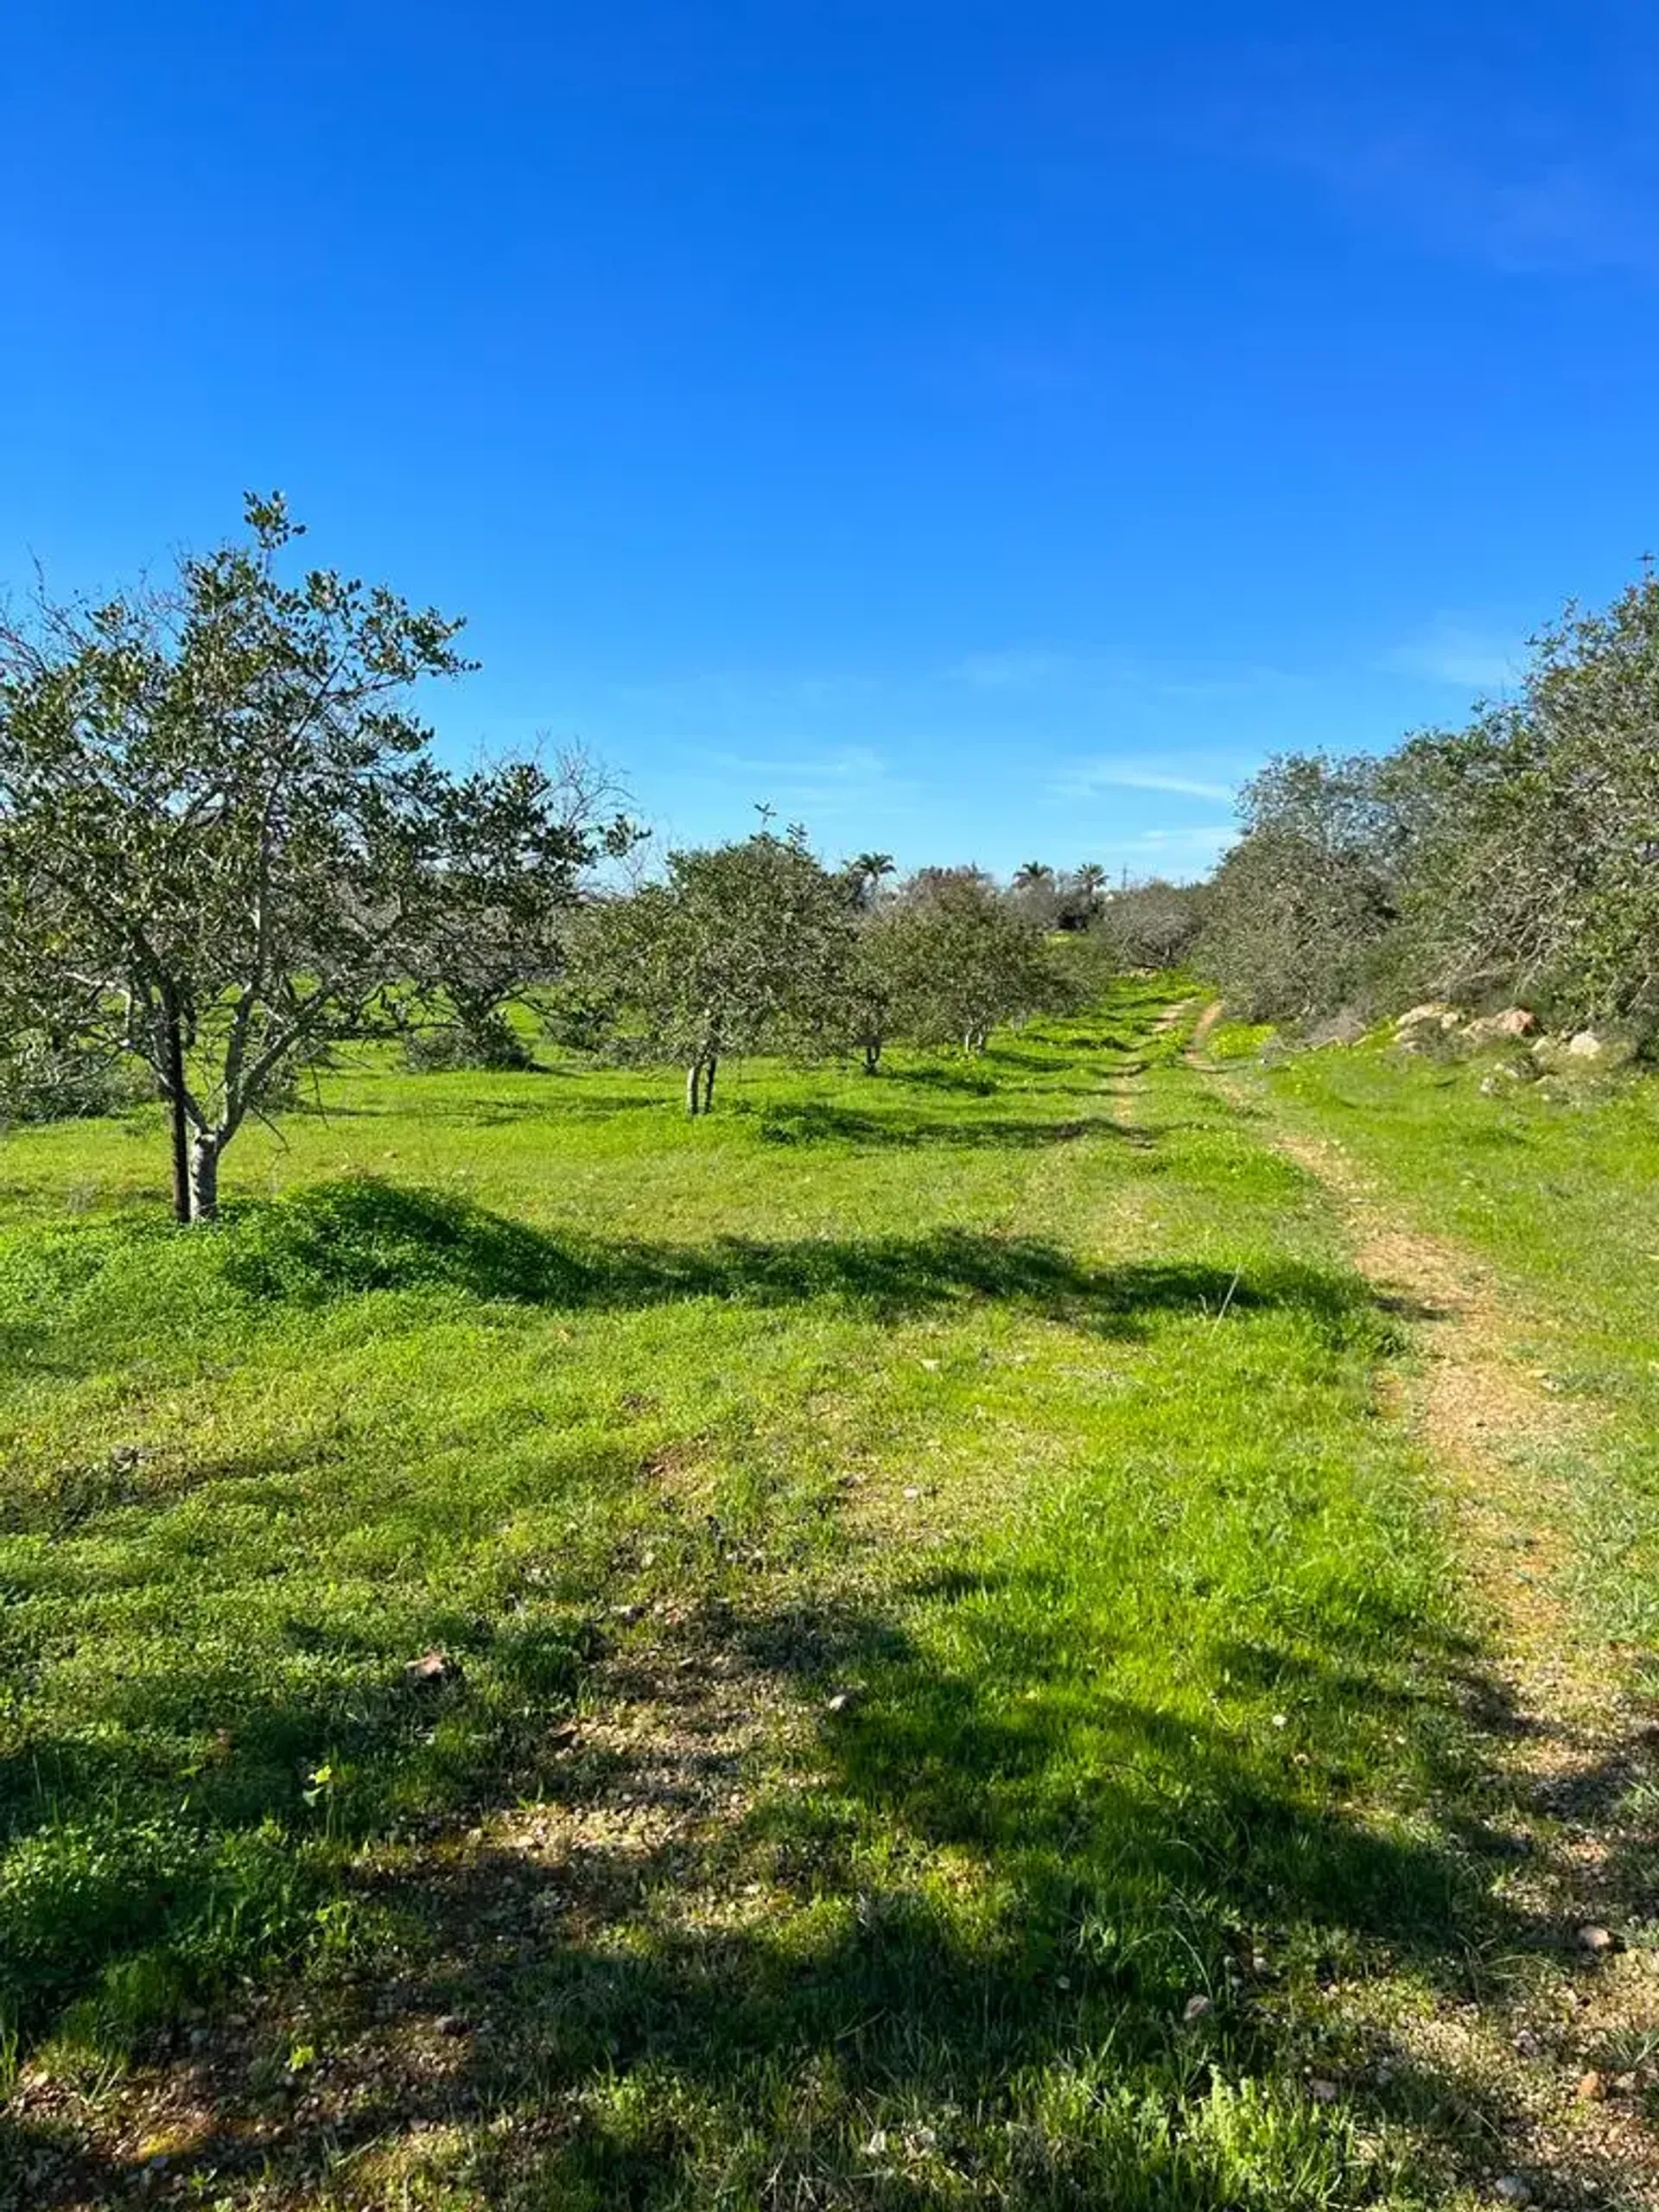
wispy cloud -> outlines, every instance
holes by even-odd
[[[1056,797],[1086,798],[1104,790],[1126,789],[1178,795],[1210,802],[1230,803],[1235,796],[1233,787],[1222,782],[1108,760],[1099,760],[1071,765],[1049,785],[1050,791]]]
[[[1480,625],[1452,617],[1440,617],[1414,638],[1395,646],[1381,657],[1379,664],[1385,670],[1477,693],[1495,693],[1513,686],[1521,672],[1521,652],[1513,640]]]
[[[885,775],[882,757],[872,748],[857,747],[823,752],[806,749],[798,753],[756,757],[740,753],[717,752],[709,756],[713,764],[728,772],[788,778],[809,776],[818,781],[872,780]]]
[[[748,783],[754,793],[754,804],[772,806],[786,817],[827,820],[907,813],[919,787],[912,779],[893,775],[886,760],[872,747],[849,747],[818,750],[807,747],[796,751],[760,756],[719,751],[707,755],[708,764],[723,779]]]
[[[1104,654],[1035,647],[969,652],[944,671],[948,680],[988,690],[1051,690],[1099,698],[1135,696],[1191,701],[1237,698],[1294,686],[1299,679],[1284,670],[1265,664],[1191,670],[1144,664]]]
[[[1309,177],[1352,209],[1409,231],[1430,248],[1518,274],[1613,268],[1659,275],[1659,177],[1643,129],[1624,130],[1613,119],[1593,143],[1567,119],[1503,106],[1502,86],[1488,85],[1483,99],[1470,91],[1468,112],[1441,111],[1424,103],[1387,111],[1372,99],[1344,99],[1308,90],[1273,92],[1241,104],[1231,115],[1230,135],[1249,156]]]
[[[1155,828],[1141,833],[1128,842],[1128,849],[1156,852],[1211,851],[1233,841],[1239,834],[1237,823],[1228,822],[1209,823],[1184,828]]]
[[[1134,869],[1138,862],[1154,874],[1209,869],[1240,835],[1236,823],[1215,823],[1186,828],[1154,828],[1115,843],[1115,852],[1119,864]]]
[[[1036,688],[1076,673],[1078,664],[1073,656],[1039,648],[969,652],[946,672],[952,680],[989,690]]]
[[[683,717],[727,725],[759,719],[846,710],[873,697],[880,688],[873,678],[853,673],[784,673],[738,670],[712,670],[688,673],[650,682],[614,682],[607,687],[608,698],[618,704],[663,716]]]

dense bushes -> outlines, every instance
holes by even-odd
[[[155,1096],[155,1088],[135,1062],[36,1031],[26,1030],[8,1036],[0,1046],[0,1125],[68,1120],[111,1114]]]
[[[995,1027],[1042,1012],[1064,1010],[1071,998],[1067,978],[1046,944],[1044,930],[1017,896],[1004,895],[976,871],[928,870],[910,880],[893,898],[865,918],[851,979],[855,1037],[873,1070],[887,1035],[927,1046],[955,1045],[969,1052],[981,1052]]]
[[[1156,969],[1178,966],[1188,954],[1204,924],[1207,887],[1202,885],[1177,885],[1159,878],[1106,894],[1100,901],[1090,934],[1116,969]]]
[[[1534,642],[1531,661],[1515,698],[1481,707],[1465,728],[1417,734],[1382,758],[1289,757],[1274,761],[1244,791],[1243,836],[1216,874],[1199,955],[1236,1006],[1257,1018],[1303,1020],[1349,1003],[1376,1010],[1433,994],[1478,1005],[1516,997],[1560,1024],[1618,1023],[1646,1032],[1659,1017],[1659,583],[1647,573],[1603,613],[1568,613]]]

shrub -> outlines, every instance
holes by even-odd
[[[479,1021],[411,1031],[404,1041],[405,1064],[415,1072],[438,1072],[461,1070],[499,1071],[524,1071],[534,1065],[533,1054],[504,1015],[495,1011]]]

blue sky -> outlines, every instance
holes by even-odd
[[[1504,682],[1520,640],[1568,595],[1606,596],[1658,537],[1659,29],[1651,8],[1609,0],[1143,6],[772,0],[745,5],[153,4],[17,0],[0,25],[0,576],[39,556],[59,588],[106,583],[232,524],[244,486],[281,486],[312,526],[315,555],[468,614],[482,673],[429,704],[448,748],[578,737],[625,773],[645,813],[686,842],[744,830],[758,800],[804,818],[823,847],[1010,867],[1026,857],[1187,874],[1216,851],[1238,778],[1281,747],[1376,747]]]

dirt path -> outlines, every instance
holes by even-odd
[[[1471,2111],[1491,2132],[1499,2201],[1659,2207],[1659,1959],[1641,1916],[1650,1907],[1659,1731],[1626,1689],[1616,1653],[1586,1637],[1558,1593],[1569,1559],[1562,1489],[1552,1469],[1586,1428],[1514,1356],[1522,1314],[1488,1267],[1456,1245],[1402,1219],[1383,1189],[1330,1139],[1269,1122],[1269,1138],[1338,1203],[1357,1268],[1412,1327],[1422,1365],[1392,1393],[1443,1474],[1462,1561],[1489,1626],[1494,1656],[1471,1702],[1491,1770],[1493,1838],[1512,1861],[1493,1890],[1540,1935],[1535,1956],[1505,1964],[1478,2005],[1389,2021],[1392,2039],[1467,2084]],[[1187,1061],[1231,1100],[1242,1096],[1242,1081],[1205,1060],[1202,1045],[1220,1009],[1199,1018]]]

